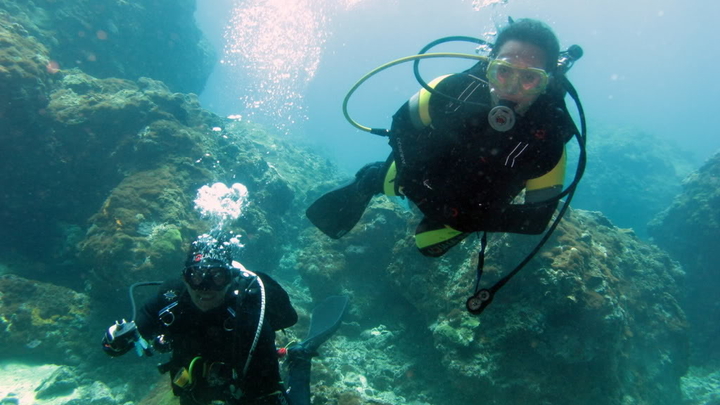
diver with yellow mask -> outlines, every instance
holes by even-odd
[[[350,231],[359,220],[373,196],[379,194],[406,197],[425,215],[415,230],[416,246],[424,256],[439,257],[473,232],[506,232],[524,234],[540,234],[546,229],[560,199],[574,191],[585,165],[585,134],[584,115],[576,93],[563,73],[583,54],[581,48],[575,45],[565,52],[560,51],[559,41],[549,26],[534,19],[511,20],[500,32],[487,57],[475,55],[479,62],[464,72],[442,76],[426,84],[419,76],[417,65],[418,59],[435,56],[424,52],[440,41],[429,44],[414,58],[416,77],[423,87],[394,114],[390,131],[363,127],[346,116],[354,126],[372,133],[388,137],[393,151],[386,161],[368,164],[359,170],[352,181],[323,195],[307,209],[306,214],[314,225],[331,238],[337,239]],[[581,154],[577,173],[572,184],[563,191],[566,163],[565,144],[575,136],[580,144]],[[565,96],[568,92],[575,99],[582,118],[582,132],[577,129],[565,105]],[[524,189],[524,203],[513,203]]]

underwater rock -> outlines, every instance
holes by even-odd
[[[118,405],[125,402],[115,396],[107,385],[99,381],[81,381],[74,369],[63,366],[54,371],[50,376],[43,380],[35,390],[35,397],[37,404],[49,403],[55,405],[91,404],[94,405]]]
[[[78,364],[89,350],[85,341],[86,337],[89,312],[89,300],[87,296],[66,288],[27,279],[13,275],[1,275],[0,280],[0,345],[3,349],[3,359],[19,359],[31,361],[53,362],[57,364]]]
[[[100,296],[141,279],[165,278],[177,275],[189,241],[209,227],[194,210],[192,202],[199,186],[220,181],[227,183],[242,182],[250,189],[252,203],[245,216],[231,226],[245,235],[248,249],[247,265],[259,270],[270,271],[281,255],[278,241],[292,232],[277,233],[288,222],[282,216],[294,203],[295,193],[289,183],[305,176],[297,165],[292,172],[281,174],[286,166],[268,161],[282,155],[303,155],[279,140],[270,142],[274,147],[274,156],[269,155],[264,144],[258,140],[269,136],[262,129],[223,119],[202,109],[195,96],[170,92],[162,83],[146,78],[133,82],[116,79],[96,79],[76,69],[57,73],[49,94],[43,129],[31,139],[13,143],[2,163],[7,170],[4,180],[8,187],[0,198],[4,207],[0,214],[4,224],[0,232],[9,245],[30,256],[43,251],[61,251],[64,270],[85,278],[85,288]],[[67,245],[64,238],[71,227],[85,233],[73,247]],[[71,263],[74,254],[79,256],[83,264]],[[44,254],[38,260],[53,260]],[[155,224],[149,234],[147,224]]]
[[[63,366],[50,364],[46,365],[30,365],[19,362],[3,361],[0,365],[0,405],[13,405],[17,404],[21,405],[38,403],[35,397],[37,387]]]
[[[67,367],[60,367],[40,384],[35,390],[36,391],[35,398],[37,399],[44,400],[55,397],[69,395],[79,386],[77,377],[71,369]]]
[[[199,218],[193,217],[191,209],[194,189],[184,187],[178,179],[189,179],[192,173],[175,170],[173,166],[165,166],[158,169],[135,173],[125,178],[110,194],[98,212],[88,219],[91,225],[78,247],[79,259],[92,269],[88,281],[92,296],[101,296],[121,286],[128,286],[138,281],[160,280],[179,275],[189,242],[201,228]]]
[[[683,192],[677,196],[671,205],[654,219],[648,228],[656,244],[666,250],[683,265],[687,272],[687,297],[684,302],[692,327],[693,364],[720,364],[720,346],[717,342],[717,337],[720,333],[720,325],[717,321],[720,317],[720,297],[717,292],[720,287],[720,276],[717,270],[720,256],[717,244],[720,239],[720,153],[712,157],[697,171],[688,176],[683,183]]]
[[[24,35],[33,37],[51,52],[53,70],[65,70],[77,68],[88,74],[98,78],[109,78],[114,77],[132,80],[147,77],[162,81],[175,91],[200,94],[216,60],[214,51],[194,21],[195,0],[163,0],[148,2],[137,0],[112,1],[78,0],[72,2],[54,1],[31,2],[8,0],[0,0],[0,12],[0,18],[23,28]]]
[[[374,199],[369,205],[369,209],[352,231],[347,234],[340,240],[332,240],[313,227],[307,227],[301,232],[299,243],[301,249],[296,253],[295,264],[298,272],[309,286],[311,294],[318,301],[329,295],[340,294],[346,289],[360,289],[364,292],[353,299],[353,307],[375,306],[376,301],[384,299],[385,294],[392,294],[381,281],[387,277],[382,273],[392,262],[397,252],[387,248],[387,242],[406,235],[408,221],[411,215],[385,196]],[[377,272],[381,273],[377,279],[378,283],[367,283]]]
[[[137,402],[138,405],[174,405],[178,403],[178,399],[174,395],[166,378],[158,379],[158,380],[150,392]]]
[[[362,332],[359,339],[340,336],[333,338],[333,345],[323,349],[322,361],[314,361],[313,370],[313,381],[319,381],[312,386],[313,403],[320,403],[397,405],[406,404],[420,404],[417,398],[423,398],[425,393],[435,389],[433,380],[424,380],[423,370],[418,368],[412,354],[397,348],[409,344],[399,331],[391,331],[382,324],[376,327]]]
[[[199,187],[219,181],[228,184],[239,182],[248,187],[250,203],[242,216],[224,227],[240,235],[240,242],[246,246],[239,259],[250,269],[273,273],[281,258],[285,241],[296,237],[293,227],[299,216],[285,214],[289,209],[298,207],[291,184],[307,174],[286,172],[282,163],[276,166],[264,159],[263,152],[252,137],[271,136],[257,128],[251,129],[241,124],[229,123],[218,131],[185,126],[173,121],[160,120],[148,125],[139,138],[153,139],[162,144],[156,152],[147,152],[147,158],[135,160],[131,156],[139,151],[130,142],[116,152],[124,156],[125,176],[90,218],[86,236],[78,245],[79,256],[84,266],[90,270],[91,295],[100,297],[108,293],[117,294],[117,286],[129,285],[137,281],[178,277],[183,264],[187,247],[197,234],[207,231],[212,226],[195,211],[193,202]],[[300,156],[305,153],[285,145],[283,154]]]
[[[338,241],[313,243],[309,249],[321,258],[332,257],[344,268],[333,274],[330,262],[323,282],[308,277],[309,289],[326,292],[328,283],[352,295],[353,309],[349,321],[362,325],[380,321],[402,341],[418,344],[382,344],[359,355],[364,358],[375,358],[388,351],[411,371],[406,374],[387,370],[394,395],[436,403],[473,403],[478,397],[493,398],[496,403],[617,405],[628,403],[678,404],[681,400],[680,377],[687,371],[687,322],[678,302],[684,271],[662,251],[639,240],[633,232],[617,228],[601,214],[571,209],[539,255],[497,294],[492,304],[478,317],[468,314],[463,305],[474,289],[478,242],[470,238],[438,260],[423,257],[416,251],[410,230],[419,217],[405,224],[410,212],[384,210],[375,202],[355,229]],[[533,247],[539,237],[504,234],[491,234],[481,286],[488,287],[512,270]],[[363,225],[377,220],[384,217],[384,233]],[[376,390],[389,384],[368,376],[368,386]],[[368,251],[350,249],[362,240]],[[384,372],[371,366],[372,374]],[[341,382],[334,387],[341,393]],[[424,389],[413,391],[418,384]]]
[[[80,403],[85,403],[93,405],[119,405],[124,403],[124,401],[118,399],[107,385],[99,381],[93,381],[90,385],[84,386],[79,389],[80,393]]]
[[[200,156],[205,152],[194,144],[204,137],[200,123],[205,122],[205,131],[220,122],[220,118],[203,111],[195,97],[170,93],[163,85],[146,78],[136,83],[113,79],[98,80],[76,70],[56,74],[48,95],[49,103],[45,108],[42,122],[32,119],[38,114],[33,110],[25,110],[15,117],[17,122],[8,122],[10,130],[0,132],[0,139],[7,147],[0,152],[4,192],[0,197],[4,209],[0,211],[0,219],[4,223],[0,234],[11,246],[27,253],[52,251],[52,244],[62,244],[62,229],[85,225],[84,221],[96,211],[111,190],[129,173],[157,166],[179,154]],[[186,125],[196,129],[184,131]],[[192,139],[191,132],[201,134]],[[25,125],[35,122],[35,127]],[[168,105],[175,106],[168,111]]]
[[[683,379],[683,392],[686,400],[685,404],[692,405],[716,405],[720,403],[720,371],[714,368],[695,367],[691,367],[689,372]]]
[[[41,120],[46,105],[48,100],[47,96],[52,79],[51,61],[45,46],[34,37],[30,36],[24,26],[16,22],[7,13],[0,11],[0,127],[5,133],[14,125],[18,125],[22,128],[31,128],[31,124]],[[17,129],[10,133],[2,134],[10,140],[28,136],[27,132]]]

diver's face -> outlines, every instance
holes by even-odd
[[[544,51],[538,47],[528,43],[515,40],[508,40],[500,49],[496,58],[498,60],[506,62],[520,69],[530,68],[541,69],[545,69],[547,59]],[[507,100],[517,103],[516,112],[521,113],[527,110],[537,99],[541,93],[524,92],[520,81],[517,79],[513,85],[506,86],[501,89],[491,85],[491,93],[495,104],[501,99]]]
[[[219,290],[196,290],[186,283],[187,290],[194,305],[199,309],[204,312],[211,310],[220,306],[224,302],[224,298],[228,290],[229,285]]]

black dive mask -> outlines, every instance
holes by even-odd
[[[184,279],[192,290],[208,290],[219,291],[226,287],[231,282],[231,270],[225,267],[221,267],[215,266],[211,267],[195,266],[184,268],[183,275]]]

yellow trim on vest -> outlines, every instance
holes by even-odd
[[[388,196],[397,196],[395,189],[395,182],[397,174],[396,164],[394,160],[388,169],[388,170],[385,176],[383,186],[383,193]]]
[[[423,125],[428,126],[432,121],[429,110],[429,101],[432,93],[428,91],[423,87],[419,92],[417,103],[417,113]],[[437,78],[428,83],[428,86],[434,89],[439,82],[452,75],[448,74]]]
[[[565,149],[558,163],[551,171],[540,177],[528,180],[526,184],[526,190],[529,191],[550,188],[556,186],[562,186],[564,182],[567,158]]]
[[[462,232],[454,229],[446,225],[444,228],[423,232],[415,235],[415,239],[417,247],[421,249],[441,243],[451,239],[457,236],[462,234]]]

